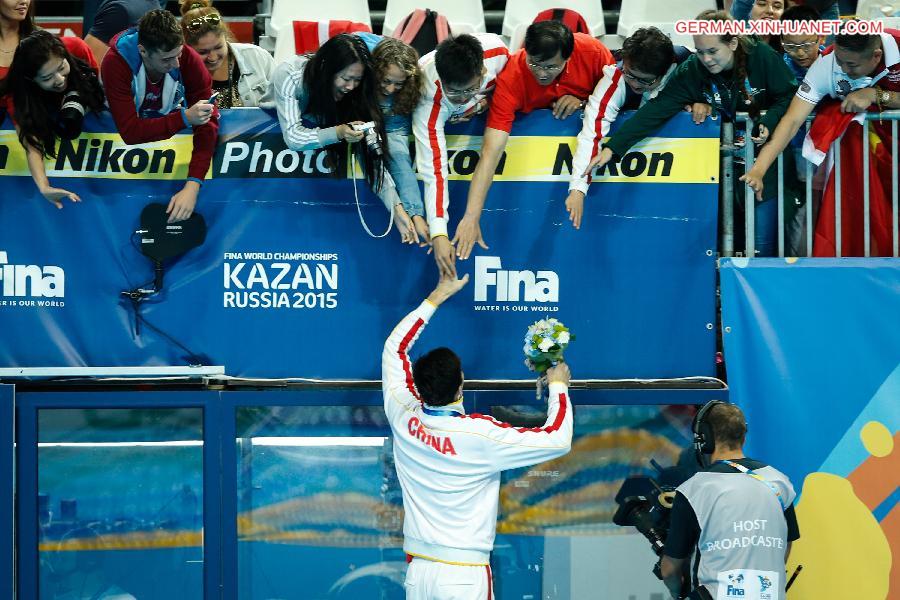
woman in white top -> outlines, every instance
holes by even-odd
[[[268,52],[253,44],[234,43],[234,38],[219,11],[211,6],[211,0],[181,0],[182,26],[185,42],[198,52],[211,76],[213,91],[219,94],[216,104],[221,109],[244,107],[256,107],[267,90],[274,66],[274,60]]]
[[[329,39],[312,55],[297,55],[277,65],[273,73],[269,90],[262,106],[276,109],[285,146],[297,152],[322,148],[327,153],[329,165],[335,168],[334,174],[338,177],[342,158],[347,152],[346,144],[356,144],[355,151],[368,184],[392,214],[403,243],[418,244],[420,237],[398,194],[395,182],[387,169],[390,159],[390,149],[376,90],[377,80],[370,52],[365,42],[356,35],[340,34]],[[375,126],[367,133],[353,127],[369,121]]]

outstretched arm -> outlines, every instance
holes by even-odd
[[[468,258],[476,243],[484,249],[488,248],[482,237],[480,226],[480,217],[497,167],[505,149],[509,136],[508,132],[486,126],[484,133],[481,155],[472,179],[469,190],[465,214],[458,225],[452,242],[457,245],[457,256],[464,260]]]
[[[543,426],[531,428],[515,427],[487,416],[474,414],[466,416],[484,424],[481,432],[486,443],[485,454],[490,460],[489,468],[493,471],[512,469],[536,464],[557,458],[570,451],[573,432],[573,414],[568,392],[568,386],[571,374],[568,366],[564,362],[546,371],[546,375],[549,382],[549,393],[547,419]]]
[[[443,276],[437,286],[425,300],[396,326],[386,341],[383,352],[382,365],[382,383],[384,395],[385,409],[389,419],[418,404],[420,400],[413,381],[412,372],[412,365],[409,359],[409,351],[412,347],[436,309],[468,283],[468,274],[461,279]]]
[[[584,112],[583,125],[577,139],[577,147],[573,158],[572,173],[566,205],[570,220],[576,229],[580,228],[584,201],[591,179],[588,166],[601,150],[603,138],[607,136],[611,126],[619,114],[619,110],[625,99],[625,90],[622,84],[622,72],[613,65],[609,65],[603,68],[604,75],[589,98]]]
[[[795,96],[783,118],[778,123],[769,141],[762,148],[751,169],[739,179],[748,184],[756,193],[756,198],[762,200],[763,184],[763,179],[767,171],[804,123],[815,107],[815,105]]]
[[[67,198],[73,202],[80,202],[80,197],[76,194],[60,188],[56,188],[51,186],[46,173],[43,156],[40,152],[22,139],[22,144],[26,152],[26,156],[27,164],[33,180],[42,196],[59,209],[63,208],[62,200]],[[20,127],[16,122],[15,126],[17,134],[20,134]]]

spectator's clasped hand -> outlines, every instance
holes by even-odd
[[[185,220],[191,216],[196,205],[200,184],[192,180],[187,182],[182,190],[172,196],[166,212],[169,216],[167,223],[172,223]]]
[[[364,131],[359,131],[353,128],[353,124],[362,125],[363,121],[354,121],[349,123],[336,126],[336,131],[338,139],[350,143],[354,143],[363,139],[364,135]]]
[[[858,113],[867,111],[869,107],[876,103],[878,90],[872,86],[867,88],[859,89],[849,93],[841,104],[841,112],[846,113]]]
[[[614,152],[605,146],[597,155],[593,157],[588,166],[582,174],[583,177],[586,177],[596,168],[605,166],[614,156]],[[567,209],[568,207],[568,199],[567,201]]]
[[[709,117],[712,111],[711,105],[704,103],[694,103],[694,104],[684,106],[686,111],[692,113],[692,117],[695,124],[701,124]]]
[[[204,125],[210,120],[213,115],[215,105],[208,102],[208,100],[200,100],[185,111],[185,117],[188,123],[193,127]]]
[[[760,145],[764,144],[768,139],[770,132],[765,125],[759,124],[758,127],[758,136],[755,137],[751,136],[751,139],[755,144]]]
[[[434,251],[436,263],[438,267],[441,277],[456,277],[455,262],[456,256],[454,247],[447,235],[439,235],[431,240],[432,245],[428,252]]]
[[[450,118],[450,123],[462,123],[467,122],[475,116],[484,112],[488,109],[488,100],[483,98],[464,113],[460,115]]]
[[[564,119],[575,113],[578,110],[584,107],[584,102],[580,99],[572,95],[564,95],[554,102],[551,106],[554,118],[559,119]]]
[[[406,244],[418,244],[419,247],[427,247],[431,242],[428,226],[424,218],[418,215],[410,217],[400,202],[394,206],[394,223],[401,236],[401,241]]]

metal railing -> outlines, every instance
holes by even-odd
[[[863,257],[871,257],[871,227],[870,168],[870,120],[891,120],[891,207],[892,257],[900,257],[900,236],[898,232],[898,137],[898,123],[900,111],[886,111],[879,113],[865,113],[861,132],[864,151],[862,157],[842,157],[846,160],[862,160],[863,217]],[[736,144],[734,123],[722,123],[722,186],[721,252],[723,256],[735,256],[735,196],[736,184],[734,165],[736,158],[741,157],[748,171],[755,161],[756,148],[746,135],[744,144]],[[803,256],[812,256],[815,227],[816,199],[813,193],[813,180],[816,169],[809,161],[798,157],[805,174],[805,191],[802,205],[805,211],[801,240],[805,237]],[[837,258],[842,256],[842,200],[841,145],[843,135],[833,144],[835,205],[835,249]],[[785,193],[784,152],[794,152],[790,145],[777,159],[778,194],[767,201],[777,201],[777,256],[785,257]],[[754,191],[744,184],[744,256],[757,256],[755,215],[756,201],[746,201],[754,198]],[[736,116],[736,122],[746,124],[746,131],[752,131],[755,123],[745,112]],[[807,119],[806,128],[808,132],[813,116]],[[886,200],[878,197],[877,202]]]

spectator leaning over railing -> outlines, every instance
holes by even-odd
[[[368,184],[389,210],[394,209],[394,221],[404,243],[419,243],[414,224],[404,208],[392,178],[385,168],[390,158],[383,118],[376,91],[377,83],[370,52],[364,40],[353,34],[340,34],[329,39],[312,55],[298,55],[276,66],[268,92],[260,105],[267,108],[275,105],[285,145],[294,152],[325,148],[332,169],[336,170],[346,145],[362,141],[365,133],[352,125],[373,122],[383,154],[379,155],[365,143],[358,145],[356,153],[361,162]]]
[[[824,37],[813,34],[802,35],[786,34],[781,36],[784,61],[798,81],[802,81],[811,65],[815,62],[825,49],[823,45]],[[786,254],[792,256],[803,255],[806,215],[806,211],[810,209],[807,205],[803,195],[797,198],[798,202],[785,205],[785,217],[787,241]],[[819,14],[812,6],[796,5],[784,11],[781,20],[788,22],[811,22],[819,20]],[[802,149],[805,132],[801,130],[795,135],[790,144],[794,157],[798,182],[805,182],[807,165],[802,156]]]
[[[900,108],[900,31],[887,29],[881,35],[837,35],[833,46],[810,67],[785,116],[774,132],[771,140],[760,152],[753,167],[741,179],[761,196],[769,184],[762,175],[774,162],[818,105],[817,115],[804,146],[804,156],[817,164],[821,163],[833,141],[841,139],[842,167],[842,228],[841,235],[842,255],[859,256],[864,253],[863,222],[863,174],[858,170],[862,152],[873,152],[869,167],[872,255],[887,254],[891,251],[890,160],[891,127],[889,121],[870,121],[870,139],[863,147],[859,122],[851,122],[855,114],[875,110],[894,110]],[[832,169],[827,182],[817,223],[814,250],[815,256],[834,256],[836,252],[835,209],[835,175]]]
[[[421,58],[420,63],[425,79],[425,92],[413,115],[413,131],[415,139],[418,171],[424,183],[425,208],[436,262],[442,274],[455,273],[453,247],[448,236],[449,201],[448,184],[448,154],[445,133],[445,124],[466,121],[486,111],[499,74],[507,64],[509,53],[501,38],[494,34],[481,33],[461,35],[445,40],[433,51]]]
[[[219,94],[216,102],[217,108],[257,107],[266,92],[274,66],[274,60],[271,54],[255,44],[237,43],[219,11],[211,6],[211,0],[181,0],[181,25],[185,42],[198,53],[212,80],[212,89]]]
[[[136,25],[142,16],[146,13],[160,8],[160,0],[104,0],[98,8],[88,32],[84,39],[93,53],[98,63],[102,61],[109,48],[109,42],[117,34]]]
[[[526,31],[524,46],[511,57],[507,66],[499,76],[487,119],[480,159],[474,172],[468,194],[466,211],[458,226],[452,241],[457,247],[457,257],[467,259],[476,243],[486,249],[480,226],[480,216],[498,164],[502,156],[517,112],[528,113],[539,108],[550,108],[555,118],[566,119],[584,106],[586,101],[603,74],[602,70],[605,65],[614,64],[615,60],[609,50],[599,41],[586,34],[574,33],[561,22],[549,20],[531,24]]]
[[[570,220],[575,228],[580,228],[584,202],[591,180],[590,175],[584,175],[590,160],[595,157],[602,147],[602,141],[608,134],[611,126],[621,112],[637,109],[649,100],[658,95],[678,66],[692,54],[690,50],[682,46],[674,47],[670,38],[655,27],[640,28],[624,41],[616,65],[606,65],[603,69],[603,76],[588,100],[584,113],[582,129],[578,136],[578,144],[573,160],[569,192],[565,204]]]
[[[757,144],[763,144],[784,113],[798,84],[779,55],[769,46],[750,38],[725,34],[693,36],[697,53],[683,63],[669,80],[664,90],[654,99],[647,103],[610,138],[600,154],[592,160],[588,170],[596,166],[603,166],[615,156],[621,157],[637,142],[652,134],[688,104],[706,102],[725,120],[733,120],[738,112],[746,112],[759,123],[758,136],[750,138]],[[777,202],[768,198],[755,206],[755,247],[759,255],[773,255],[775,250],[777,215]],[[731,18],[723,11],[706,11],[697,16],[698,20],[726,21]],[[776,190],[777,168],[767,174]],[[702,122],[707,117],[694,111],[695,122]],[[786,175],[794,175],[794,166],[785,169]],[[759,116],[762,109],[767,111],[764,116]]]
[[[194,50],[184,44],[181,29],[174,15],[164,10],[154,10],[143,16],[137,27],[126,30],[114,38],[101,66],[101,74],[111,112],[121,137],[126,144],[138,144],[168,139],[186,127],[193,127],[193,150],[184,187],[172,197],[167,209],[170,223],[186,219],[193,213],[202,182],[210,166],[217,139],[218,124],[214,105],[207,102],[211,94],[211,79],[200,58]]]
[[[0,0],[0,81],[6,77],[19,41],[36,29],[34,20],[35,6],[33,0]]]
[[[415,49],[398,39],[379,36],[369,33],[360,32],[356,34],[366,42],[372,52],[373,63],[376,79],[376,93],[383,117],[389,150],[387,168],[396,185],[398,194],[405,210],[411,219],[421,247],[429,244],[430,238],[421,193],[410,153],[411,115],[423,93],[423,76],[418,64],[418,54]]]
[[[47,177],[44,164],[44,157],[56,158],[56,139],[74,139],[81,134],[83,118],[86,112],[98,112],[104,109],[104,95],[98,77],[98,67],[89,48],[80,38],[66,37],[61,39],[46,31],[36,30],[20,41],[6,79],[0,81],[0,97],[14,121],[20,142],[25,149],[30,173],[42,196],[58,208],[63,208],[62,199],[67,198],[74,202],[81,201],[75,193],[51,186]]]

